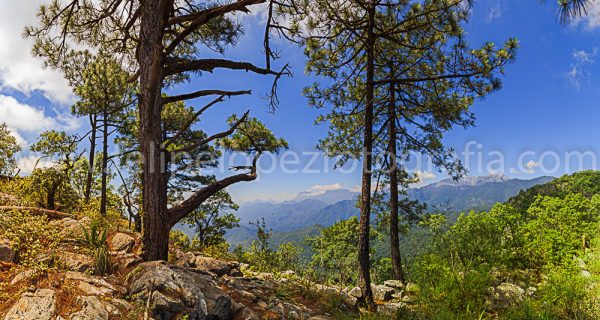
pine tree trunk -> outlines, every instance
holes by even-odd
[[[89,162],[89,166],[86,179],[86,183],[84,195],[86,204],[90,200],[93,175],[95,161],[95,157],[97,126],[97,115],[90,115],[91,134],[90,143]]]
[[[404,283],[405,279],[402,267],[400,251],[399,229],[398,225],[399,223],[398,202],[399,198],[398,181],[398,177],[396,141],[396,135],[395,90],[394,85],[391,83],[389,92],[390,96],[390,102],[388,106],[389,136],[389,155],[390,193],[390,246],[392,265],[392,269],[394,278]]]
[[[374,24],[375,7],[371,2],[368,13],[368,26],[366,43],[367,55],[367,62],[366,97],[363,150],[362,188],[359,239],[358,253],[359,259],[359,277],[363,298],[367,305],[368,311],[375,311],[376,307],[371,289],[370,268],[370,256],[369,258],[370,246],[369,242],[370,234],[371,195],[372,161],[372,135],[374,96]]]
[[[168,222],[167,211],[167,185],[168,177],[164,166],[162,153],[161,104],[161,95],[163,83],[163,70],[162,57],[163,47],[162,43],[163,33],[163,27],[166,22],[166,12],[171,1],[165,0],[149,0],[141,2],[140,12],[141,24],[137,57],[140,69],[139,115],[140,119],[140,131],[139,136],[142,159],[143,209],[143,240],[144,257],[145,261],[167,260],[169,233],[171,226]]]
[[[103,135],[102,164],[101,167],[101,191],[100,214],[105,217],[107,213],[107,187],[108,165],[108,134],[109,136],[108,113],[106,109],[104,110],[103,129],[102,133]]]

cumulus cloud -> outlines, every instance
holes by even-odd
[[[436,175],[434,173],[426,171],[415,171],[414,174],[418,179],[420,181],[431,179],[435,179],[436,177]]]
[[[36,168],[44,168],[52,166],[53,164],[52,162],[44,159],[40,160],[40,158],[34,155],[29,155],[31,156],[23,157],[17,159],[17,166],[20,171],[20,173],[25,175],[29,174]]]
[[[46,114],[45,110],[21,103],[13,97],[0,94],[0,123],[6,123],[22,147],[27,146],[27,141],[24,137],[36,138],[39,133],[43,131],[52,129],[69,131],[77,129],[80,125],[80,121],[68,114],[58,113],[53,117]]]
[[[41,3],[48,2],[41,0],[1,0],[0,5],[0,38],[2,42],[0,49],[0,89],[18,91],[28,95],[35,91],[39,91],[52,102],[65,105],[71,103],[74,97],[66,81],[60,72],[44,68],[41,60],[34,58],[31,54],[32,39],[23,39],[22,34],[25,26],[37,23],[36,13]]]

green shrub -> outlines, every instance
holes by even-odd
[[[59,231],[54,225],[50,224],[48,218],[44,215],[33,214],[28,211],[20,210],[12,210],[14,211],[3,212],[0,216],[0,236],[9,240],[15,253],[15,261],[23,265],[34,268],[43,269],[48,267],[48,261],[52,260],[50,256],[60,242]]]

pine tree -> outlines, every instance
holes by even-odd
[[[128,0],[72,0],[67,2],[54,1],[39,10],[39,26],[26,28],[25,34],[36,39],[34,54],[43,57],[48,66],[61,67],[70,51],[69,45],[73,43],[91,47],[101,47],[104,52],[119,61],[133,76],[131,80],[138,83],[138,93],[139,149],[142,161],[142,198],[144,259],[149,260],[166,260],[168,252],[168,237],[170,228],[213,195],[233,183],[256,180],[256,170],[247,166],[245,173],[239,173],[203,186],[186,199],[178,204],[169,208],[169,171],[162,159],[168,159],[172,153],[188,152],[214,142],[233,133],[248,117],[241,117],[227,130],[174,149],[169,149],[169,141],[165,141],[161,118],[163,108],[167,103],[217,96],[216,101],[197,111],[197,118],[207,109],[233,96],[251,93],[248,89],[234,91],[206,88],[175,96],[162,96],[166,88],[191,79],[193,73],[204,72],[209,73],[219,69],[250,72],[261,75],[272,76],[275,80],[271,94],[273,105],[278,101],[275,94],[277,80],[289,72],[286,65],[278,71],[271,69],[271,59],[277,56],[268,46],[268,32],[265,41],[266,67],[260,67],[250,62],[208,57],[202,57],[206,49],[222,54],[243,35],[241,26],[229,14],[248,13],[250,8],[267,0],[244,0],[222,4],[210,2],[178,2],[170,0],[152,0],[148,1]]]

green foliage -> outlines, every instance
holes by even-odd
[[[239,226],[239,220],[234,214],[223,211],[233,210],[237,210],[238,205],[234,203],[230,196],[225,190],[221,190],[201,204],[198,208],[185,218],[182,222],[185,223],[196,232],[195,242],[193,246],[197,250],[210,246],[217,246],[225,242],[225,233],[230,230]]]
[[[59,230],[54,225],[50,224],[48,218],[44,215],[38,215],[22,210],[14,210],[0,213],[0,237],[8,239],[15,254],[15,261],[23,265],[40,270],[48,268],[48,262],[52,260],[50,255],[60,242]]]
[[[597,231],[598,214],[600,210],[600,194],[588,199],[579,194],[567,195],[564,199],[548,197],[538,197],[528,211],[531,220],[523,227],[525,249],[532,257],[538,266],[547,263],[558,265],[566,260],[570,260],[573,256],[584,252],[585,241],[591,239]]]
[[[16,161],[14,157],[16,153],[20,151],[21,147],[19,146],[15,137],[4,123],[0,125],[0,154],[2,155],[0,158],[0,175],[5,176],[12,175],[16,167]]]
[[[92,247],[96,248],[104,246],[106,243],[108,231],[102,224],[99,220],[93,220],[90,224],[89,228],[83,228],[84,238],[85,242]]]
[[[550,182],[532,187],[522,191],[507,201],[520,212],[526,213],[529,208],[536,200],[538,196],[545,196],[559,198],[563,198],[570,194],[579,194],[590,199],[593,195],[600,194],[600,171],[582,171],[569,175],[565,175]]]
[[[191,246],[191,241],[188,235],[183,232],[184,231],[176,230],[171,230],[169,234],[169,244],[183,251],[187,251],[190,250]]]
[[[276,153],[289,147],[287,141],[282,138],[278,138],[261,122],[255,118],[249,118],[240,123],[235,133],[229,137],[220,140],[220,145],[229,151],[233,151],[249,153],[256,152],[272,152]],[[228,120],[228,124],[233,125],[240,120],[237,116],[233,115]]]
[[[358,254],[359,222],[355,216],[349,219],[341,221],[327,228],[322,229],[320,235],[315,237],[308,237],[306,241],[314,253],[311,259],[309,266],[315,269],[317,278],[322,281],[332,281],[343,286],[357,283]],[[372,240],[378,237],[378,233],[374,229],[371,233]]]
[[[423,222],[435,230],[428,252],[418,256],[412,269],[412,278],[420,286],[419,305],[423,312],[431,318],[475,318],[480,314],[499,313],[499,318],[514,319],[594,319],[598,317],[598,304],[596,255],[598,232],[599,195],[594,194],[596,187],[593,183],[598,176],[590,171],[564,177],[526,191],[506,204],[498,204],[486,212],[472,212],[460,216],[455,224],[446,229],[443,220],[433,216]],[[485,303],[489,294],[488,289],[503,282],[509,282],[525,288],[531,286],[539,289],[536,293],[507,310]],[[592,276],[587,278],[582,275],[582,267],[592,271]],[[528,203],[529,207],[524,212],[521,206]],[[575,257],[583,266],[575,266]]]
[[[92,219],[92,220],[88,228],[84,228],[83,232],[85,243],[88,245],[94,260],[94,274],[99,275],[104,275],[110,273],[110,266],[107,242],[106,243],[109,230],[108,224],[99,219]]]

